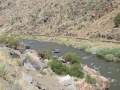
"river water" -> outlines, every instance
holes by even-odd
[[[35,43],[31,44],[28,43],[31,41],[31,40],[21,39],[20,41],[26,44],[29,44],[31,48],[32,49],[38,50],[40,49],[44,49],[52,51],[52,50],[56,48],[60,49],[60,53],[57,53],[53,55],[60,56],[61,56],[68,52],[74,52],[79,56],[82,58],[81,63],[84,64],[85,64],[94,69],[100,72],[101,75],[109,79],[110,81],[110,86],[109,90],[120,90],[120,63],[110,62],[106,62],[103,60],[99,58],[95,57],[91,56],[93,55],[88,54],[85,52],[81,51],[78,49],[68,46],[60,44],[53,43],[49,42],[42,42],[34,40],[32,40]]]

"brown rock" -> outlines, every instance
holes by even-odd
[[[79,90],[95,90],[95,88],[89,84],[84,81],[86,80],[83,79],[78,82],[80,87]]]
[[[102,76],[99,75],[95,72],[95,70],[93,70],[87,66],[87,65],[83,67],[83,70],[89,74],[90,74],[91,77],[93,77],[96,81],[101,86],[100,88],[102,88],[102,90],[105,90],[108,89],[110,87],[110,83],[109,80]],[[84,89],[84,90],[89,90],[89,89]],[[81,84],[82,86],[83,84]],[[82,83],[82,82],[81,82]],[[80,89],[81,90],[81,89]],[[90,90],[91,90],[91,89]]]

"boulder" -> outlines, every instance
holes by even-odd
[[[24,67],[25,67],[29,70],[36,70],[32,65],[30,62],[26,61],[26,63],[24,63]]]
[[[9,51],[10,55],[14,58],[20,58],[22,54],[21,53],[20,51],[12,49],[9,49]]]
[[[49,66],[41,61],[39,61],[39,63],[41,70],[47,68]]]
[[[79,80],[78,84],[79,82],[79,88],[80,86],[79,90],[95,90],[95,88],[89,84],[87,83],[86,83],[85,79],[81,79],[83,80]]]
[[[78,90],[76,86],[73,84],[67,87],[71,90]]]
[[[31,49],[27,49],[22,53],[25,54],[29,52],[31,52]]]
[[[27,67],[32,68],[32,67],[36,69],[37,70],[43,69],[48,67],[48,65],[46,63],[42,62],[38,56],[36,51],[35,50],[31,50],[31,52],[28,52],[23,55],[22,54],[22,59],[21,64],[26,66]],[[29,62],[29,63],[28,64],[28,62]],[[25,64],[24,65],[24,63],[25,63]],[[30,66],[30,64],[31,64],[31,65]]]
[[[65,86],[71,85],[72,83],[71,76],[68,75],[64,77],[60,77],[59,79],[59,83],[60,83]]]
[[[97,71],[94,70],[90,68],[86,65],[82,67],[84,68],[83,69],[86,73],[90,74],[91,78],[92,76],[101,87],[99,87],[103,89],[101,90],[105,90],[109,88],[110,87],[110,83],[108,79],[102,76],[98,75]]]
[[[35,80],[33,83],[34,86],[38,87],[38,89],[41,89],[41,84],[37,81]]]
[[[17,46],[17,50],[19,50],[22,54],[26,49],[30,49],[30,46],[26,44],[24,44],[23,42],[21,43]]]
[[[110,83],[109,80],[102,76],[98,76],[96,79],[97,82],[102,86],[103,90],[105,90],[109,88],[110,87]]]
[[[8,51],[6,52],[14,58],[21,58],[21,54],[22,55],[20,51],[12,49],[8,47],[4,46],[3,49],[6,51]]]
[[[22,75],[24,81],[28,82],[30,85],[33,81],[33,78],[32,77],[28,75],[23,72],[22,73],[23,77]]]

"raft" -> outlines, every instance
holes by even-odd
[[[55,53],[59,53],[61,51],[58,49],[52,51]]]
[[[35,42],[29,42],[29,44],[33,44]]]

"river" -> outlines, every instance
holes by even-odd
[[[28,43],[31,41],[31,40],[23,39],[21,39],[20,42],[22,42],[26,44],[29,44],[30,45],[31,49],[39,50],[40,49],[44,49],[52,51],[52,50],[56,48],[60,49],[60,53],[55,54],[53,55],[60,56],[61,56],[68,52],[74,52],[79,56],[82,58],[81,63],[84,64],[85,64],[94,69],[100,72],[101,75],[109,79],[110,81],[110,86],[109,90],[120,90],[120,63],[110,62],[104,62],[106,61],[96,57],[94,57],[91,55],[83,51],[81,51],[78,49],[68,46],[60,44],[48,42],[41,42],[36,40],[32,40],[35,43],[31,44]]]

